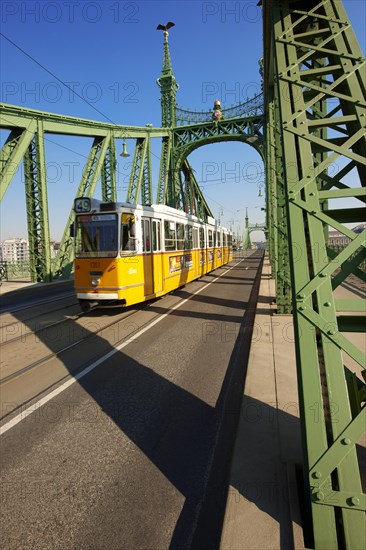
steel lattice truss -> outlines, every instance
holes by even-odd
[[[328,0],[301,2],[288,0],[264,2],[264,24],[265,50],[271,53],[265,59],[265,82],[274,82],[265,88],[265,104],[268,115],[268,128],[266,146],[268,194],[267,205],[274,215],[269,225],[273,268],[280,275],[277,279],[279,305],[286,310],[291,303],[294,311],[300,399],[305,451],[305,479],[311,503],[315,548],[363,548],[366,539],[365,520],[365,498],[362,488],[356,445],[364,432],[366,424],[364,371],[366,354],[352,341],[350,333],[365,331],[365,302],[354,295],[353,299],[338,298],[337,290],[350,273],[364,283],[366,277],[360,266],[364,259],[365,231],[358,234],[349,229],[347,223],[357,224],[364,220],[366,149],[365,126],[365,62],[341,2]],[[333,228],[349,238],[349,245],[338,254],[327,247],[328,228]],[[355,366],[356,375],[344,365],[351,361]],[[344,205],[344,198],[351,199],[349,205]]]

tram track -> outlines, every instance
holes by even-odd
[[[126,341],[156,318],[160,314],[150,311],[144,321],[144,315],[135,323],[134,317],[147,311],[154,302],[141,304],[130,311],[125,311],[111,322],[97,326],[93,325],[95,331],[84,327],[86,334],[44,355],[40,355],[45,349],[50,350],[40,338],[39,341],[39,357],[30,363],[24,362],[25,359],[34,354],[29,347],[24,348],[19,357],[23,364],[19,364],[19,360],[8,360],[2,353],[2,359],[0,372],[1,404],[1,411],[0,418],[3,420],[34,399],[71,376],[75,376],[89,364],[104,355],[106,347],[117,346]],[[83,318],[94,320],[88,314],[81,313],[76,320]],[[23,396],[19,395],[19,388],[22,388]],[[14,357],[14,353],[8,353],[8,357]],[[15,345],[19,347],[18,343],[11,342]],[[73,319],[68,319],[63,322],[71,321]],[[27,337],[34,336],[29,333]],[[30,388],[26,392],[24,388]],[[82,326],[78,327],[83,330]],[[17,396],[15,400],[13,396]]]
[[[32,332],[35,337],[47,329],[49,329],[64,323],[77,321],[80,318],[86,314],[81,313],[68,317],[65,319],[61,319],[57,321],[48,323],[41,326],[37,329]],[[1,337],[0,348],[2,348],[7,345],[11,344],[17,341],[23,341],[25,337],[24,333],[17,336],[3,341]],[[0,332],[3,329],[9,329],[15,325],[19,325],[19,323],[24,325],[28,320],[26,321],[18,321],[4,326],[0,328]],[[30,319],[32,321],[37,318],[42,316],[38,316]],[[58,309],[53,311],[59,311]]]
[[[36,298],[32,301],[25,304],[21,304],[17,306],[5,306],[0,308],[0,315],[7,314],[12,314],[17,313],[31,309],[38,306],[60,301],[69,298],[75,297],[74,289],[73,291],[68,291],[51,299],[48,296],[42,299]]]
[[[78,345],[87,341],[90,339],[94,338],[106,330],[136,314],[139,311],[133,311],[126,315],[122,318],[103,326],[101,329],[91,333],[86,336],[75,341],[57,351],[37,360],[34,362],[2,378],[0,373],[0,387],[13,379],[17,378],[23,374],[56,358],[60,358],[62,354]],[[77,319],[86,315],[82,313],[73,319],[68,319],[63,322],[78,320]],[[124,339],[114,341],[117,346]]]

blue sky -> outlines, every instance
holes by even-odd
[[[156,83],[161,71],[163,47],[163,34],[155,30],[158,24],[173,21],[177,24],[170,32],[169,40],[174,74],[180,86],[177,96],[178,105],[190,109],[211,110],[215,99],[220,98],[224,109],[260,92],[258,61],[262,54],[262,33],[261,10],[256,0],[226,2],[174,1],[120,1],[116,0],[92,1],[3,1],[1,5],[1,32],[15,44],[0,36],[1,86],[1,102],[67,115],[144,127],[147,122],[160,127],[159,89]],[[189,159],[215,217],[220,214],[226,226],[232,225],[235,231],[243,230],[245,210],[248,206],[251,223],[264,222],[264,217],[259,208],[264,205],[264,197],[258,197],[258,191],[263,182],[263,163],[254,149],[241,143],[232,142],[212,145],[196,150]],[[46,146],[51,237],[60,240],[91,143],[91,139],[47,136]],[[23,172],[21,168],[14,178],[1,205],[1,238],[27,236]],[[365,46],[366,3],[362,0],[345,0],[344,4],[363,51]],[[125,200],[132,154],[130,159],[118,159],[118,200]],[[155,140],[153,147],[153,179],[157,182],[161,140]],[[0,139],[2,146],[8,134],[2,130]],[[133,154],[133,143],[128,141],[128,151]],[[99,187],[96,196],[100,197]]]

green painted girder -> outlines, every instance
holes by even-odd
[[[263,142],[262,128],[263,126],[263,117],[248,117],[244,119],[235,119],[217,122],[202,123],[188,126],[171,128],[171,143],[169,143],[169,157],[164,159],[168,163],[160,173],[165,175],[165,184],[164,199],[168,205],[179,208],[179,205],[184,203],[184,193],[181,172],[189,154],[199,147],[217,142],[230,141],[240,141],[248,144],[254,147],[262,156]],[[207,204],[205,207],[205,215],[207,215]]]
[[[243,246],[244,250],[248,250],[252,248],[252,243],[250,237],[250,230],[251,229],[247,228],[245,234],[245,236],[243,242]]]
[[[27,128],[23,129],[17,128],[12,128],[11,132],[0,153],[0,201],[2,200],[12,179],[18,168],[34,136],[37,125],[35,120],[32,120],[29,124]]]
[[[171,136],[162,138],[161,156],[159,174],[157,194],[156,201],[157,204],[167,204],[167,197],[169,181],[170,174],[171,154],[171,150],[172,140]]]
[[[149,138],[137,138],[134,156],[127,195],[127,201],[136,205],[139,201],[140,192],[141,194],[141,204],[148,205],[152,205],[152,180],[150,154],[150,142]]]
[[[163,128],[141,127],[122,125],[97,121],[62,115],[0,103],[0,128],[12,130],[17,129],[27,129],[32,132],[35,127],[36,120],[42,120],[44,134],[51,134],[70,135],[90,137],[105,137],[112,134],[115,139],[136,139],[140,137],[164,137],[169,135],[168,129]]]
[[[76,196],[93,197],[98,180],[100,176],[107,152],[110,146],[112,137],[109,133],[106,137],[102,137],[95,138],[87,161],[83,171],[82,178],[77,191]],[[68,278],[71,272],[74,255],[73,238],[70,234],[70,229],[74,219],[74,210],[72,205],[61,242],[58,254],[55,261],[53,276],[55,278]]]
[[[276,117],[273,89],[271,88],[268,95],[268,109],[265,127],[266,128],[264,145],[265,171],[266,192],[265,196],[266,202],[266,224],[268,228],[268,232],[267,236],[269,256],[270,263],[273,276],[277,279],[276,274],[278,271],[278,258],[277,205],[277,196],[276,192],[277,186],[276,155],[275,126],[275,115]]]
[[[109,144],[101,170],[102,200],[106,202],[117,202],[116,174],[117,166],[116,153],[115,140],[111,137]]]
[[[305,494],[310,504],[314,537],[314,547],[323,549],[346,548],[350,550],[363,547],[366,539],[365,509],[356,444],[365,427],[365,410],[354,405],[365,392],[363,379],[357,376],[358,384],[350,384],[348,371],[344,365],[344,357],[349,356],[361,370],[365,368],[365,351],[349,339],[343,329],[353,330],[360,323],[356,316],[363,307],[356,298],[340,302],[334,295],[334,289],[350,274],[357,276],[365,257],[365,232],[357,236],[343,224],[350,219],[362,222],[364,199],[359,190],[365,184],[366,149],[365,122],[365,62],[341,2],[337,0],[310,1],[303,3],[287,0],[264,0],[264,18],[265,62],[264,67],[266,112],[270,107],[271,97],[268,88],[277,94],[279,143],[283,158],[280,176],[286,210],[293,306],[301,420],[305,454],[304,459]],[[341,252],[328,255],[327,236],[329,226],[348,236],[352,242]],[[353,199],[353,214],[341,207],[345,192]],[[332,205],[326,205],[329,198],[333,200]],[[349,178],[352,170],[352,184]]]
[[[198,147],[212,143],[224,141],[240,141],[248,144],[252,146],[262,155],[263,136],[262,134],[263,124],[263,117],[248,117],[240,119],[235,119],[217,122],[201,123],[188,126],[176,127],[173,131],[173,145],[178,165],[182,163],[185,158]]]
[[[188,195],[185,201],[185,211],[191,214],[195,215],[201,219],[207,220],[207,216],[214,217],[203,195],[195,176],[194,171],[186,158],[182,167],[182,171],[185,179],[186,187],[186,191],[188,188]]]
[[[24,155],[24,163],[25,185],[27,215],[30,265],[31,278],[33,282],[47,281],[51,280],[50,234],[49,229],[46,171],[44,148],[44,138],[42,122],[38,121],[37,126],[37,130]]]

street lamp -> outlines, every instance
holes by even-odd
[[[130,155],[127,151],[126,145],[126,141],[123,141],[123,149],[120,155],[121,157],[126,158],[124,157],[129,157]]]

